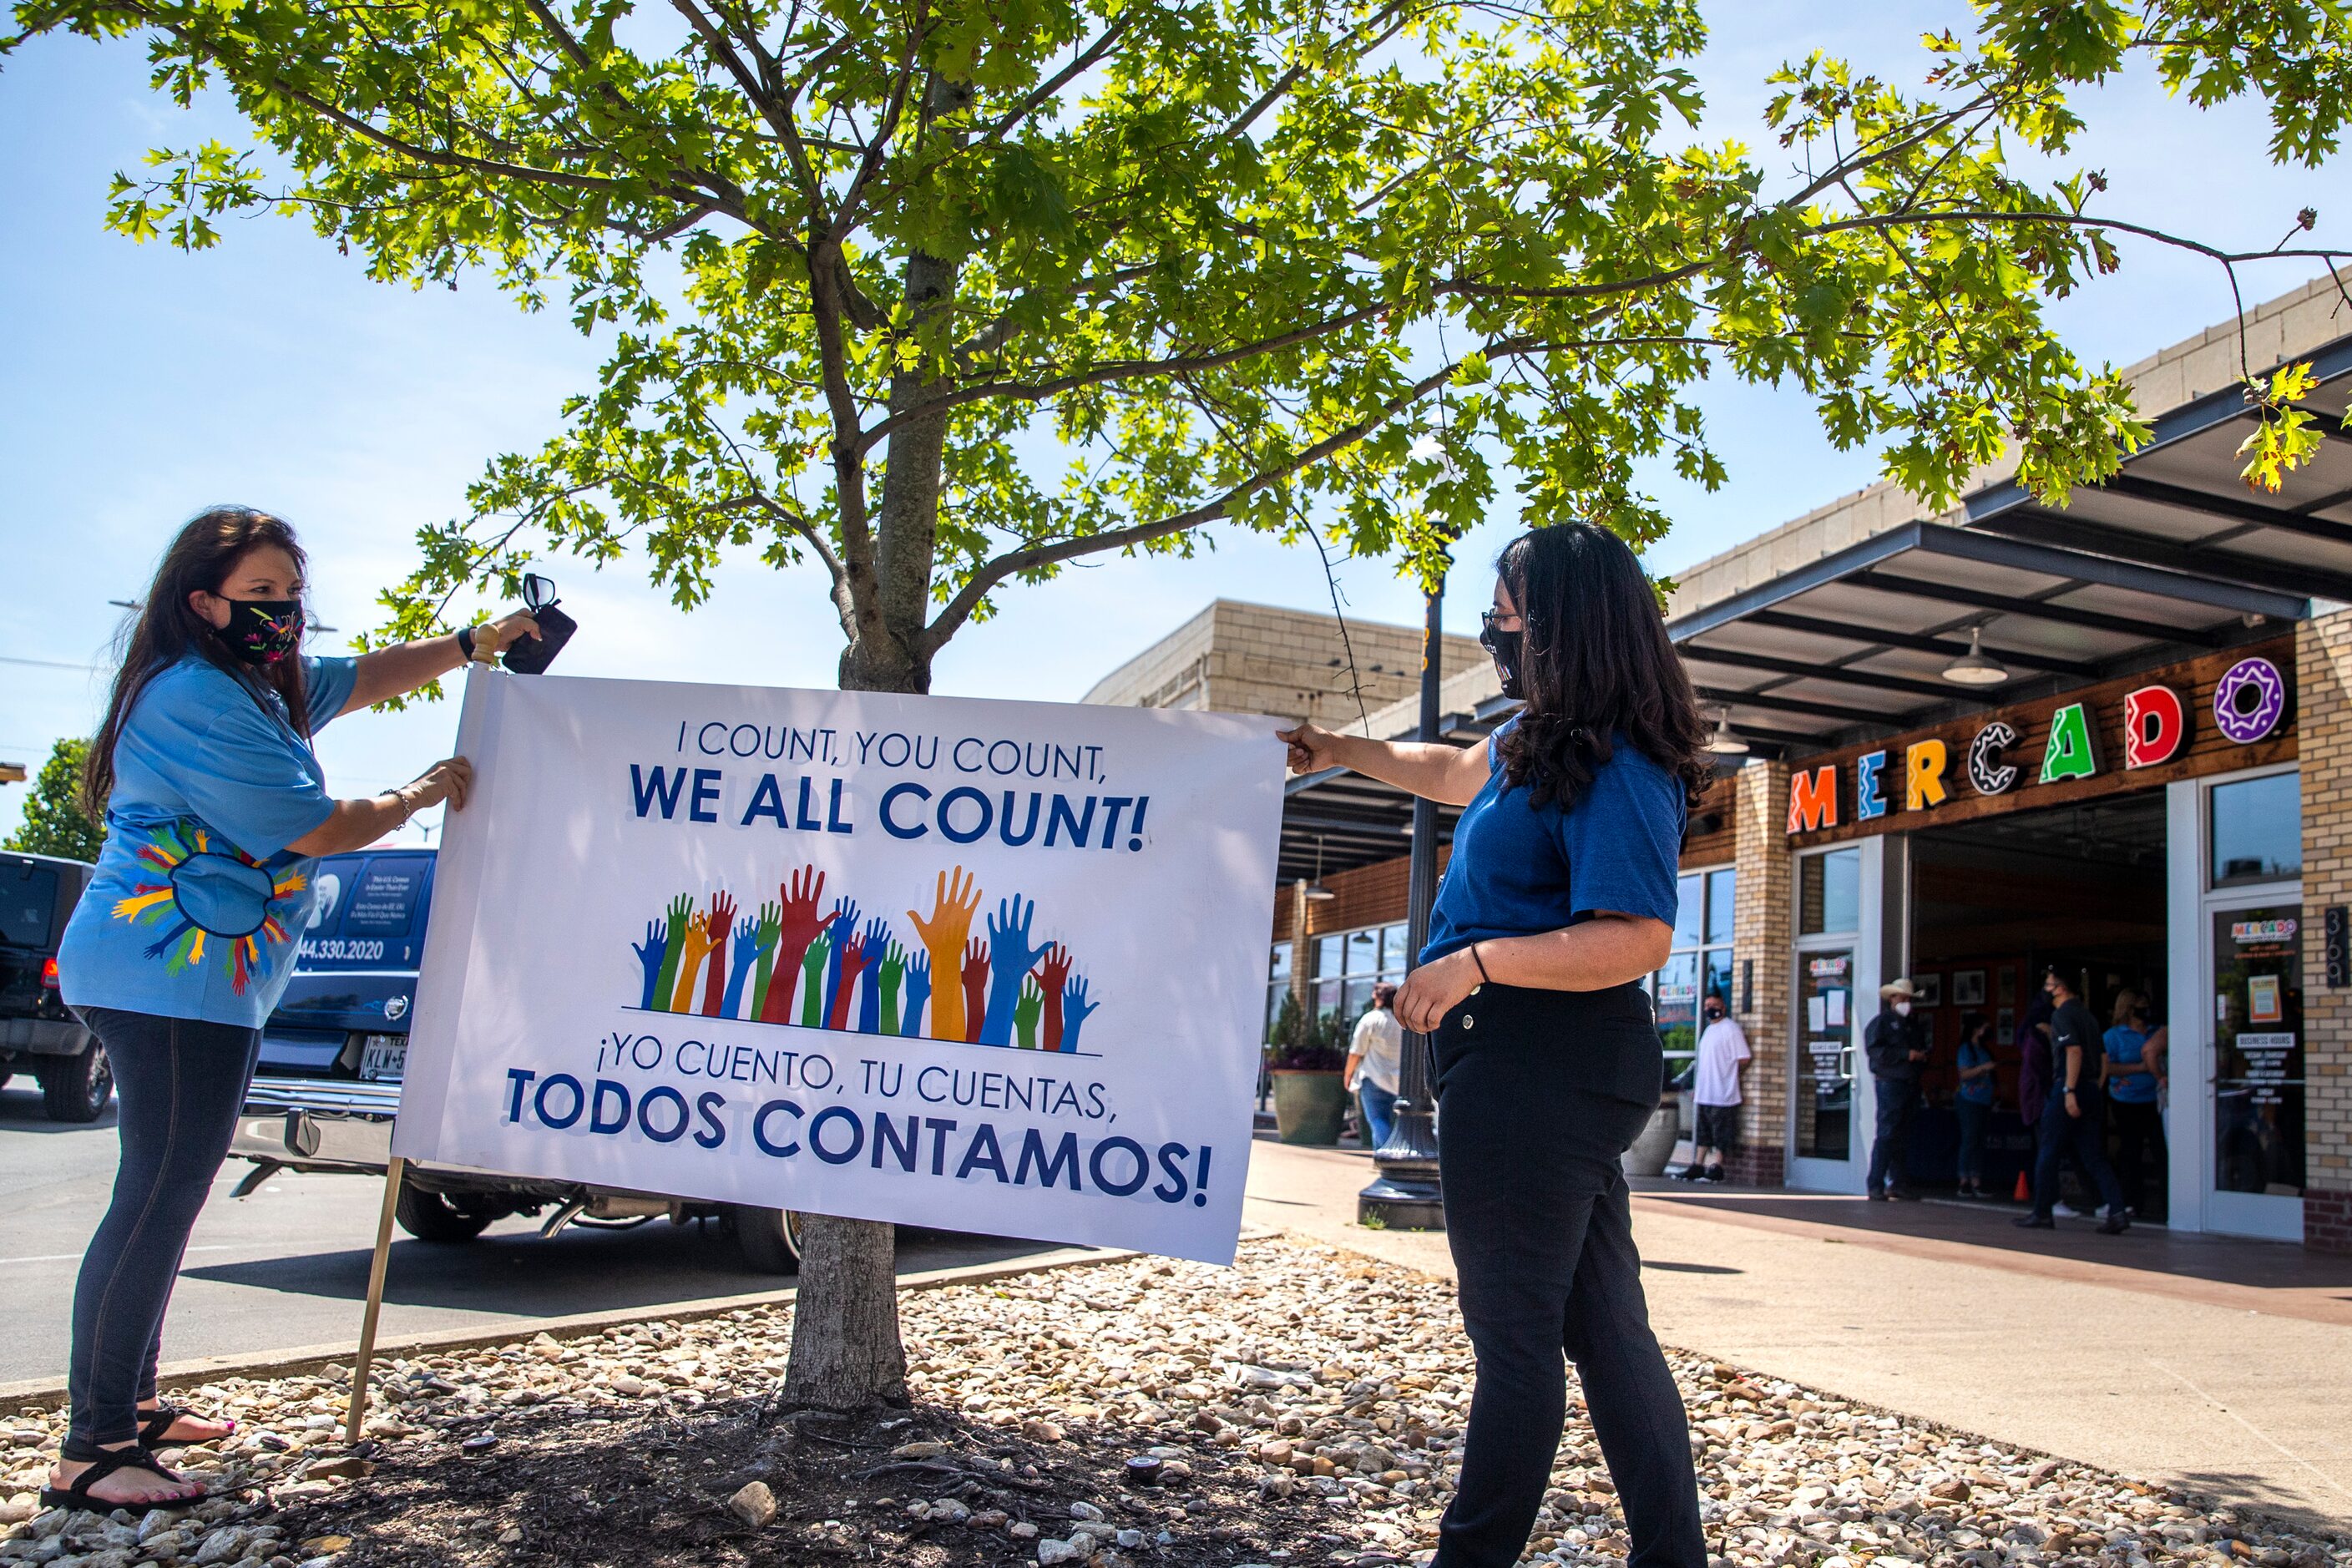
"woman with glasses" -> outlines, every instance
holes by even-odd
[[[1705,729],[1651,585],[1628,546],[1607,531],[1578,522],[1531,531],[1505,548],[1482,638],[1520,713],[1474,747],[1376,742],[1304,726],[1280,732],[1297,772],[1344,766],[1462,809],[1425,946],[1396,1000],[1404,1028],[1432,1035],[1438,1066],[1439,1139],[1448,1237],[1477,1370],[1459,1486],[1443,1522],[1435,1568],[1504,1568],[1522,1553],[1548,1484],[1566,1415],[1563,1353],[1576,1363],[1591,1422],[1625,1510],[1633,1568],[1703,1568],[1706,1561],[1686,1420],[1673,1376],[1648,1324],[1621,1160],[1661,1100],[1664,1063],[1643,979],[1664,963],[1671,945],[1685,810],[1711,776]]]
[[[471,775],[464,758],[443,760],[409,784],[370,798],[336,800],[327,793],[310,737],[331,718],[405,693],[538,630],[527,616],[346,658],[304,656],[306,556],[285,521],[246,508],[217,508],[195,517],[170,543],[138,612],[83,780],[86,808],[107,826],[95,873],[63,936],[58,959],[62,995],[105,1049],[120,1095],[120,1163],[110,1205],[85,1253],[73,1300],[68,1433],[41,1505],[104,1512],[184,1506],[205,1492],[164,1466],[158,1451],[225,1437],[235,1425],[160,1402],[156,1384],[162,1325],[184,1249],[226,1152],[256,1063],[262,1026],[283,994],[311,907],[315,858],[364,847],[433,804],[462,807]]]

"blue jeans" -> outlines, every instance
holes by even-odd
[[[1874,1078],[1875,1101],[1875,1131],[1868,1171],[1866,1191],[1874,1193],[1907,1184],[1907,1127],[1909,1116],[1919,1092],[1916,1079]]]
[[[1982,1175],[1984,1138],[1992,1106],[1961,1098],[1953,1101],[1958,1123],[1958,1175],[1961,1182],[1970,1184],[1980,1182]]]
[[[2050,1219],[2058,1195],[2061,1158],[2071,1151],[2085,1176],[2095,1188],[2108,1215],[2121,1214],[2126,1205],[2121,1185],[2105,1155],[2104,1097],[2093,1092],[2077,1096],[2080,1116],[2068,1116],[2062,1086],[2049,1096],[2038,1133],[2032,1212],[2038,1218]]]
[[[1359,1079],[1358,1100],[1365,1148],[1377,1151],[1388,1142],[1394,1124],[1394,1108],[1400,1097],[1397,1093],[1379,1087],[1366,1076]]]

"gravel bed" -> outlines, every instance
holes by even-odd
[[[1459,1450],[1472,1368],[1448,1283],[1287,1238],[1250,1241],[1232,1271],[1145,1258],[911,1293],[901,1299],[913,1406],[857,1422],[785,1413],[773,1402],[789,1339],[789,1309],[763,1308],[383,1363],[374,1409],[356,1449],[340,1441],[348,1373],[221,1382],[177,1391],[182,1401],[239,1419],[237,1435],[183,1457],[217,1495],[194,1510],[142,1520],[35,1510],[62,1423],[53,1411],[0,1412],[0,1568],[394,1568],[800,1564],[877,1561],[926,1567],[1009,1563],[1119,1568],[1412,1563],[1430,1550]],[[2311,1534],[2194,1496],[1904,1419],[1699,1356],[1672,1356],[1695,1425],[1713,1567],[1900,1568],[1932,1563],[1973,1568],[2352,1568],[2352,1537]],[[1594,1568],[1622,1563],[1628,1546],[1601,1459],[1571,1389],[1571,1415],[1530,1555]]]

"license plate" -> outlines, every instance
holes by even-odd
[[[363,1047],[359,1075],[365,1080],[399,1080],[404,1077],[407,1043],[406,1037],[370,1037]]]

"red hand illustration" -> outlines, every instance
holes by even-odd
[[[851,1002],[863,964],[866,947],[865,937],[861,934],[849,937],[843,947],[841,980],[826,1027],[835,1030],[848,1029]]]
[[[819,910],[825,874],[813,867],[804,867],[779,889],[782,905],[781,928],[775,960],[776,975],[781,984],[772,984],[761,1011],[761,1022],[790,1023],[793,987],[790,977],[800,968],[803,958],[825,922]]]
[[[990,974],[990,960],[987,943],[973,939],[965,944],[961,972],[962,1010],[964,1015],[964,1027],[959,1037],[968,1043],[977,1043],[984,1018]],[[950,988],[943,987],[935,994],[933,1010],[936,1016],[940,1000],[950,993]],[[935,1026],[935,1037],[949,1037]]]
[[[1047,949],[1036,972],[1044,993],[1043,1049],[1048,1052],[1059,1052],[1064,1030],[1063,994],[1065,984],[1073,963],[1073,956],[1066,948],[1057,943]]]
[[[721,891],[713,893],[704,924],[710,951],[701,1011],[706,1016],[719,1016],[722,1011],[727,967],[727,949],[730,933],[736,911],[736,905],[730,895]]]

